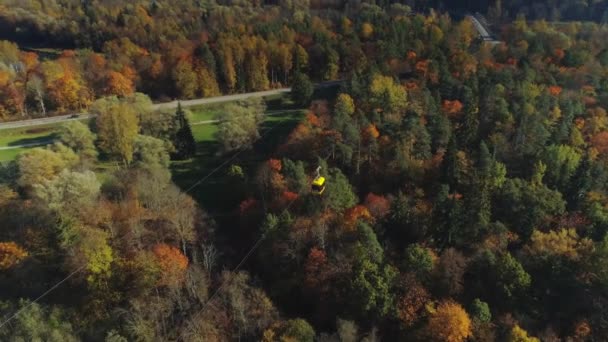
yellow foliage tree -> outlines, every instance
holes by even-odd
[[[198,81],[201,95],[204,97],[208,97],[217,96],[221,95],[217,81],[213,73],[209,69],[204,66],[200,66],[197,70]]]
[[[87,282],[93,286],[98,286],[107,280],[111,274],[111,264],[114,260],[112,249],[108,243],[108,233],[102,230],[94,228],[83,228],[80,234],[80,238],[76,244],[76,251],[75,255],[78,260],[86,263],[85,268],[87,272]]]
[[[540,342],[540,341],[537,337],[528,336],[528,333],[518,325],[515,325],[511,330],[511,331],[507,339],[508,342]]]
[[[17,162],[20,176],[17,183],[24,188],[29,189],[33,186],[41,183],[54,177],[59,174],[62,170],[75,164],[78,158],[71,150],[60,144],[61,148],[57,152],[49,149],[39,148],[35,148],[18,155]],[[64,148],[68,150],[63,151]]]
[[[368,39],[373,35],[374,31],[372,24],[366,22],[362,24],[361,31],[361,37],[364,39]]]
[[[587,251],[591,250],[592,246],[592,240],[585,238],[580,238],[574,229],[565,229],[563,228],[558,231],[551,231],[546,233],[536,230],[532,233],[531,240],[531,245],[527,247],[529,253],[536,256],[553,255],[564,256],[571,259],[577,260]]]
[[[139,121],[138,116],[132,105],[125,101],[120,101],[117,97],[113,96],[96,101],[93,105],[91,111],[98,114],[97,118],[98,136],[102,150],[112,156],[121,159],[126,166],[132,161],[134,148],[134,142],[139,130]]]
[[[407,107],[407,94],[404,88],[389,76],[375,75],[370,85],[370,91],[372,102],[378,110],[382,111],[391,118],[395,120],[399,119]]]
[[[472,326],[470,318],[464,309],[457,303],[451,301],[447,301],[440,304],[430,318],[427,327],[427,332],[430,338],[435,341],[450,342],[459,342],[464,341],[472,335]]]

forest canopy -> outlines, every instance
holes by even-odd
[[[140,1],[122,2],[50,0],[0,3],[0,27],[21,28],[0,42],[0,119],[11,120],[86,109],[96,116],[89,122],[72,121],[61,125],[51,145],[27,149],[0,167],[0,340],[208,341],[248,340],[275,341],[588,341],[603,340],[608,333],[605,305],[608,301],[608,26],[600,24],[604,1],[522,2],[478,2],[482,9],[469,8],[469,2],[313,1]],[[266,101],[256,98],[224,104],[213,121],[215,131],[201,139],[181,104],[173,111],[155,111],[152,101],[206,97],[276,88],[293,85],[290,96]],[[483,42],[470,19],[448,13],[455,8],[485,11],[498,41]],[[323,193],[310,190],[317,171],[326,181]],[[280,111],[302,113],[296,120],[280,121]],[[60,281],[61,285],[37,302],[32,301]],[[332,92],[317,85],[332,80]],[[45,39],[53,48],[35,46]]]

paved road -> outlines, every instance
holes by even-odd
[[[54,140],[50,139],[51,140],[42,140],[30,143],[24,144],[5,146],[0,146],[0,151],[11,150],[24,147],[30,147],[43,146],[47,145],[52,144]],[[282,115],[286,113],[290,113],[299,111],[299,109],[291,109],[287,110],[275,110],[266,112],[263,116],[269,116]],[[194,122],[193,121],[192,126],[204,125],[208,125],[220,122],[222,120],[215,119],[213,120],[206,120]],[[63,121],[77,120],[75,119],[69,119]],[[193,104],[190,106],[195,106],[200,104]],[[175,108],[173,107],[166,107],[169,108]],[[267,96],[266,94],[261,96]]]
[[[254,92],[221,96],[189,100],[177,101],[155,104],[151,107],[155,110],[160,109],[176,109],[180,101],[183,107],[189,107],[217,103],[241,100],[253,97],[261,97],[284,94],[290,92],[292,88],[282,88],[265,91]],[[0,123],[0,130],[12,128],[35,126],[78,120],[93,118],[95,114],[83,113],[75,113],[66,115],[10,122]],[[341,84],[344,80],[337,80],[335,81],[330,81],[317,84],[315,88],[325,88]]]
[[[224,102],[234,101],[246,99],[252,97],[262,97],[283,94],[291,91],[291,88],[281,88],[267,91],[255,92],[222,96],[188,100],[181,101],[182,107],[189,107]],[[19,121],[0,123],[0,130],[12,128],[36,126],[76,120],[88,119],[94,117],[94,114],[84,113],[75,113],[66,115]],[[155,104],[152,107],[153,110],[164,109],[177,109],[178,101]],[[325,83],[320,86],[328,86]]]

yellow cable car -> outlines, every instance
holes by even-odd
[[[321,166],[317,166],[319,167],[316,170],[316,175],[312,183],[311,192],[316,195],[321,195],[325,190],[325,185],[326,179],[320,175]]]
[[[315,178],[312,183],[312,193],[318,195],[322,195],[325,190],[325,178],[321,176],[318,176],[320,177]]]

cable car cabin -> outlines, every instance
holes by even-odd
[[[313,194],[320,195],[325,191],[325,178],[320,176],[316,178],[315,178],[312,183],[312,188],[311,190]]]

